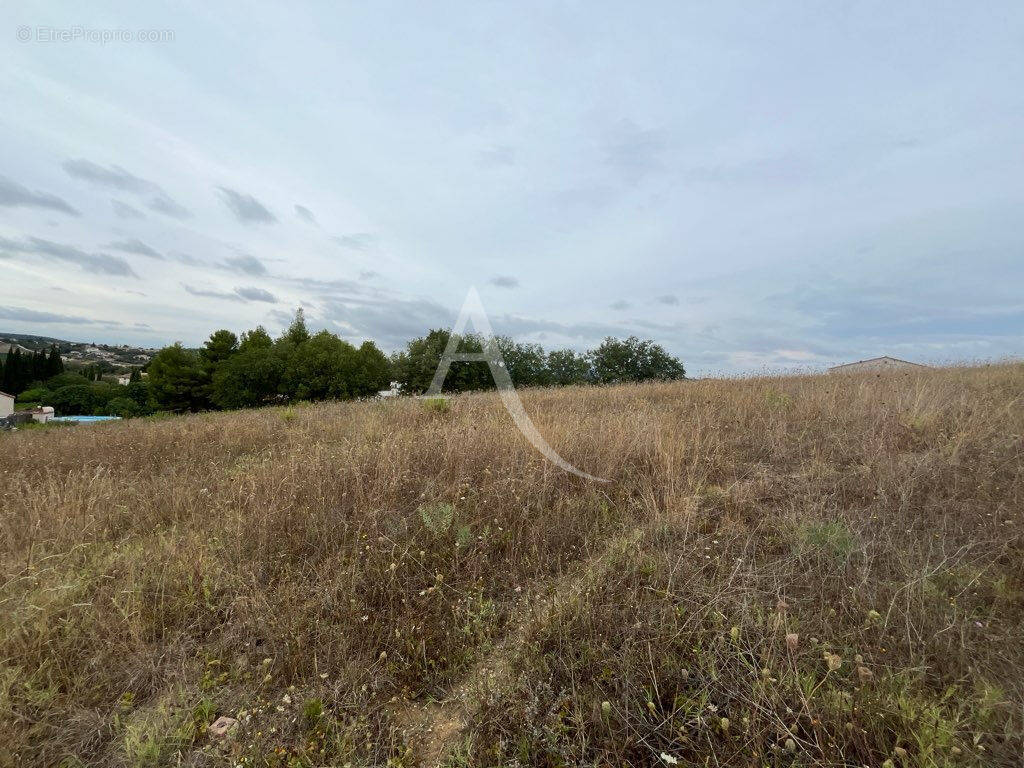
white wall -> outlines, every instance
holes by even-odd
[[[0,395],[0,419],[10,415],[14,410],[14,398],[6,395]]]

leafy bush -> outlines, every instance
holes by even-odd
[[[106,405],[104,415],[118,416],[124,418],[129,418],[143,415],[144,411],[135,400],[127,397],[117,397],[110,400]]]
[[[76,373],[67,372],[52,377],[46,381],[46,388],[52,391],[55,391],[64,387],[76,385],[86,385],[91,384],[86,377]]]
[[[17,399],[19,404],[23,403],[27,404],[32,403],[44,405],[50,405],[52,394],[51,390],[45,387],[37,387],[25,390],[19,394]]]
[[[62,387],[53,392],[51,399],[51,403],[57,415],[91,415],[99,402],[90,384],[75,384]]]

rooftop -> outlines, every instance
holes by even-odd
[[[835,370],[851,366],[867,363],[877,362],[886,360],[896,362],[907,365],[925,368],[929,366],[889,356],[880,356],[878,357],[846,363],[830,367],[829,370]]]

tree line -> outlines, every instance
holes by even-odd
[[[568,348],[545,352],[541,345],[516,342],[508,337],[496,336],[495,341],[514,385],[518,387],[624,383],[651,380],[671,380],[685,378],[685,370],[681,362],[652,341],[632,337],[622,340],[608,337],[596,348],[582,354]],[[409,342],[405,349],[391,356],[392,374],[406,392],[421,393],[428,389],[451,336],[448,330],[432,330],[425,336]],[[496,386],[487,364],[483,362],[452,363],[444,383],[444,391],[463,391],[492,389]],[[473,333],[457,338],[457,348],[460,352],[479,353],[484,350],[484,339]]]
[[[421,394],[428,389],[452,334],[446,330],[431,330],[388,357],[371,340],[356,346],[325,330],[311,334],[300,308],[290,326],[275,340],[262,326],[238,335],[224,328],[213,333],[199,350],[186,348],[179,343],[160,349],[144,367],[148,378],[142,379],[140,368],[133,368],[129,384],[125,387],[102,379],[102,371],[94,366],[66,373],[58,351],[23,356],[16,347],[2,369],[3,390],[18,397],[19,405],[53,405],[58,415],[111,415],[130,417],[161,411],[178,412],[242,408],[304,400],[350,399],[372,396],[396,381],[404,393]],[[521,343],[500,336],[495,339],[513,383],[518,387],[579,385],[681,379],[686,376],[682,363],[654,342],[633,337],[623,340],[607,337],[599,346],[583,354],[566,348],[546,352],[540,345]],[[496,385],[486,362],[455,362],[449,368],[442,390],[452,392],[493,389]],[[457,338],[458,352],[483,352],[485,339],[470,333]]]
[[[29,354],[23,354],[20,347],[12,345],[11,350],[0,363],[0,391],[16,396],[34,383],[45,380],[64,372],[64,365],[57,345],[52,345],[49,351],[34,351]]]
[[[300,308],[288,329],[275,340],[260,326],[239,336],[228,330],[217,330],[198,351],[176,344],[160,350],[148,364],[148,382],[151,406],[160,410],[183,411],[242,408],[298,400],[348,399],[371,396],[397,381],[405,393],[416,394],[427,391],[450,338],[448,330],[431,330],[426,336],[409,341],[406,348],[388,357],[370,340],[357,347],[325,330],[311,335]],[[683,364],[654,342],[633,337],[623,340],[609,338],[586,354],[567,349],[545,352],[540,345],[518,343],[504,336],[496,339],[514,385],[521,387],[684,379]],[[444,392],[492,389],[496,386],[486,362],[460,362],[452,364],[444,383]],[[459,352],[482,352],[484,340],[474,334],[458,338]]]

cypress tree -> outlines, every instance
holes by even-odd
[[[49,378],[60,374],[64,372],[64,365],[58,347],[55,343],[51,348],[49,356],[46,362],[46,374],[45,378]]]
[[[32,357],[32,381],[38,381],[43,380],[46,376],[46,369],[47,361],[45,352],[34,351]]]
[[[4,373],[3,388],[6,393],[17,396],[24,388],[22,383],[23,379],[21,360],[20,348],[15,347],[8,353]]]

